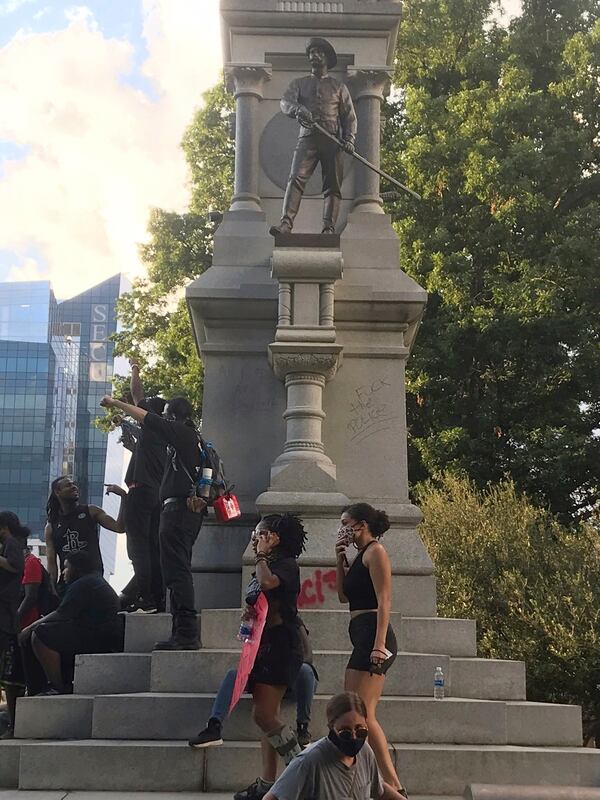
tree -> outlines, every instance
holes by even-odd
[[[420,486],[416,496],[425,516],[419,531],[435,563],[438,582],[438,609],[441,616],[478,619],[478,653],[481,657],[524,660],[527,666],[527,695],[530,700],[575,703],[580,704],[594,717],[600,710],[600,612],[597,600],[600,589],[600,550],[597,533],[587,523],[573,529],[562,526],[554,516],[534,505],[516,490],[513,482],[505,481],[480,493],[467,478],[446,474]]]
[[[600,243],[598,181],[600,146],[600,25],[596,0],[530,0],[508,31],[489,21],[492,3],[487,0],[408,0],[400,30],[396,82],[404,89],[399,101],[386,110],[386,169],[405,175],[407,182],[425,196],[421,204],[403,199],[392,209],[402,247],[401,266],[427,289],[431,298],[408,369],[408,409],[410,440],[410,473],[413,481],[423,480],[444,469],[464,471],[481,487],[509,476],[537,502],[546,505],[568,522],[598,503],[600,479],[600,441],[594,431],[600,427]]]
[[[229,135],[229,116],[234,101],[220,84],[204,94],[204,106],[196,112],[182,142],[191,174],[191,198],[188,212],[183,215],[157,208],[152,211],[149,223],[149,242],[140,247],[142,259],[147,268],[148,278],[136,280],[132,290],[120,299],[118,311],[123,330],[115,335],[116,353],[134,358],[143,366],[145,387],[148,393],[159,393],[166,397],[182,394],[189,398],[199,415],[202,402],[203,372],[192,334],[191,325],[183,293],[184,287],[211,265],[214,226],[208,219],[208,210],[227,208],[232,190],[234,147]]]

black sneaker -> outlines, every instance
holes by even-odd
[[[311,740],[311,734],[308,728],[308,723],[298,723],[297,726],[297,731],[296,729],[298,743],[303,749],[310,744]]]
[[[10,725],[2,735],[0,735],[0,740],[7,740],[14,739],[14,728]]]
[[[174,651],[185,650],[194,651],[200,649],[200,643],[197,637],[188,639],[184,639],[176,634],[169,639],[154,644],[154,650],[165,651]]]
[[[121,611],[130,612],[135,610],[135,602],[133,597],[124,594],[120,594],[119,599],[120,607]]]
[[[220,721],[215,718],[211,718],[208,722],[207,727],[196,736],[189,740],[189,745],[194,748],[199,749],[206,747],[221,745],[223,744],[222,733],[222,727]]]
[[[234,794],[233,800],[262,800],[272,787],[274,784],[264,782],[261,778],[257,778],[254,783],[243,790]]]
[[[132,613],[147,614],[153,614],[157,613],[157,604],[152,600],[141,597],[139,597],[133,605]]]

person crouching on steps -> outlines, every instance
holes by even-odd
[[[356,692],[365,703],[369,720],[369,743],[374,752],[385,782],[406,796],[395,771],[384,732],[376,718],[376,709],[382,694],[386,673],[396,659],[397,645],[394,632],[389,623],[391,608],[391,566],[387,552],[378,540],[391,526],[386,512],[375,509],[367,503],[356,503],[345,508],[342,512],[336,545],[336,578],[338,597],[342,603],[349,603],[351,617],[349,629],[353,650],[346,668],[344,686],[346,690]],[[351,544],[359,551],[350,566],[346,556],[346,548]]]
[[[273,785],[277,770],[277,754],[281,755],[286,765],[302,750],[293,730],[280,719],[281,702],[288,687],[293,687],[303,662],[303,653],[298,621],[297,600],[300,589],[300,576],[297,560],[304,548],[306,536],[301,520],[290,514],[272,514],[262,518],[252,535],[252,544],[256,557],[256,590],[264,593],[268,601],[268,612],[257,655],[249,680],[253,696],[253,719],[265,735],[261,738],[262,774],[254,783],[234,795],[234,800],[261,800]]]
[[[355,692],[345,692],[330,699],[326,711],[329,734],[293,760],[266,795],[264,800],[351,800],[402,800],[403,795],[384,781],[378,768],[374,754],[366,742],[369,731],[366,705]]]

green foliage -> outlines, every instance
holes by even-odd
[[[600,552],[597,532],[587,523],[575,528],[564,527],[548,512],[536,507],[515,489],[514,483],[507,481],[479,493],[467,478],[446,474],[419,487],[417,499],[425,516],[419,531],[436,566],[438,582],[438,609],[441,616],[478,619],[478,652],[481,657],[524,660],[527,666],[528,699],[575,703],[597,713],[600,701],[597,685],[600,681],[600,610],[597,602],[600,591]]]
[[[117,354],[135,358],[142,368],[146,394],[160,394],[166,397],[183,394],[190,400],[199,415],[202,402],[203,372],[192,334],[191,323],[183,295],[184,287],[210,266],[214,228],[207,218],[208,210],[228,208],[233,180],[233,144],[228,137],[228,119],[233,100],[219,84],[204,95],[204,105],[195,115],[184,136],[182,144],[191,172],[191,197],[189,211],[183,214],[157,209],[152,211],[149,223],[149,242],[140,247],[142,259],[147,268],[148,278],[135,281],[131,292],[119,300],[119,314],[122,330],[114,336]],[[118,377],[115,387],[116,392],[122,392],[122,379]]]
[[[425,197],[420,204],[404,198],[392,209],[402,247],[401,266],[430,292],[430,301],[408,369],[408,405],[411,479],[418,482],[444,469],[467,473],[481,488],[508,475],[532,498],[570,521],[595,506],[600,494],[600,441],[593,431],[600,427],[600,175],[600,29],[597,0],[531,0],[508,31],[489,21],[493,5],[489,0],[407,0],[398,44],[396,82],[405,88],[399,100],[386,109],[384,168],[399,175]]]

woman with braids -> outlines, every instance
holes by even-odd
[[[262,775],[248,787],[234,795],[234,800],[261,800],[273,785],[277,769],[277,754],[281,755],[286,764],[301,751],[295,732],[280,720],[280,705],[287,688],[293,686],[303,662],[303,652],[298,620],[297,599],[300,589],[300,578],[297,560],[304,548],[306,536],[301,520],[290,514],[271,514],[263,517],[252,534],[252,544],[255,554],[255,572],[247,591],[246,602],[252,605],[261,590],[268,600],[268,612],[256,659],[249,680],[253,698],[253,719],[265,735],[261,739],[262,761]]]
[[[328,704],[326,711],[329,734],[294,759],[266,795],[264,800],[352,800],[401,800],[403,795],[382,780],[373,751],[366,742],[369,731],[366,705],[359,695],[353,692],[345,692],[332,697]]]
[[[336,579],[338,596],[341,602],[349,604],[351,616],[349,630],[353,651],[346,668],[344,685],[346,690],[356,692],[364,701],[369,719],[369,741],[385,781],[406,796],[394,769],[385,735],[376,717],[376,708],[382,694],[386,673],[396,658],[397,646],[395,635],[389,623],[391,607],[391,566],[387,552],[378,540],[391,526],[386,512],[375,509],[367,503],[356,503],[343,509],[336,545]],[[359,551],[350,566],[345,551],[351,543]]]

